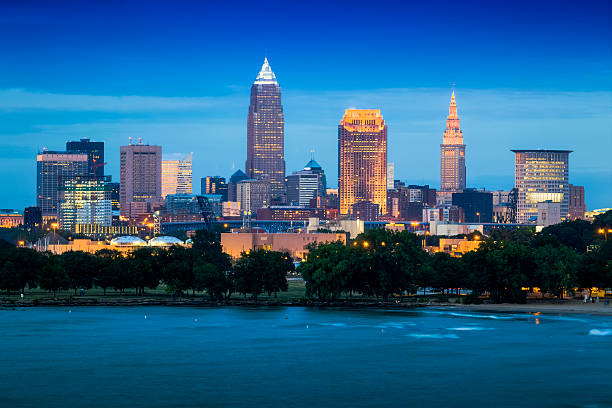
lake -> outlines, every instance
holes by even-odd
[[[507,407],[612,407],[612,320],[611,316],[510,314],[433,308],[409,310],[346,310],[293,307],[230,307],[208,308],[184,307],[41,307],[0,311],[0,407],[317,407],[373,407],[400,406],[419,407],[474,406]]]

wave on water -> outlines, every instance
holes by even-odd
[[[478,331],[491,330],[495,330],[495,328],[483,327],[456,327],[454,328],[448,328],[445,330],[456,331]]]
[[[410,333],[412,334],[408,334],[405,336],[416,338],[420,338],[441,339],[457,339],[460,337],[454,334],[436,334],[414,333]]]
[[[589,331],[589,335],[603,336],[607,336],[612,335],[612,329],[592,329]]]
[[[346,324],[344,323],[320,323],[321,326],[325,326],[342,327],[346,327]]]
[[[486,315],[474,314],[464,313],[450,312],[449,315],[460,317],[482,318],[484,319],[505,320],[510,320],[516,318],[513,316],[508,316],[490,315]]]

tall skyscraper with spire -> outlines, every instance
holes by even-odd
[[[443,142],[441,145],[441,191],[460,191],[466,188],[465,144],[463,142],[463,136],[460,127],[459,118],[457,114],[457,107],[453,89],[449,110],[446,129],[443,135]]]
[[[263,65],[252,86],[247,128],[247,147],[246,174],[250,179],[270,179],[270,190],[272,197],[283,196],[285,192],[284,128],[284,115],[281,100],[281,89],[266,57]]]

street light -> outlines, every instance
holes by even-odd
[[[479,225],[481,222],[480,212],[477,212],[476,215],[477,215],[479,220]]]
[[[600,228],[598,231],[599,234],[603,234],[604,235],[604,239],[607,241],[609,231],[611,233],[612,233],[612,229],[608,228]]]

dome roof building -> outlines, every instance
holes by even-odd
[[[134,246],[146,246],[146,242],[143,240],[137,237],[133,236],[122,236],[113,239],[110,241],[110,245],[113,246],[125,247]]]

